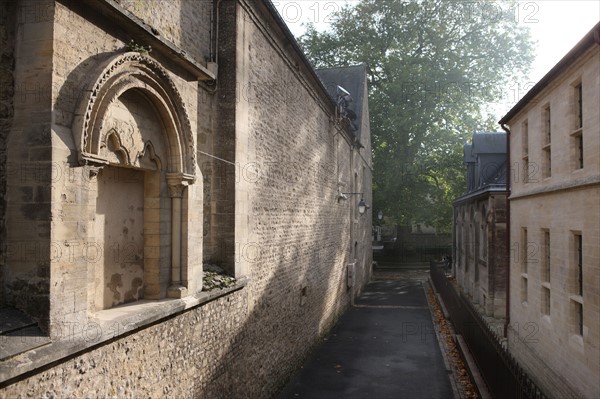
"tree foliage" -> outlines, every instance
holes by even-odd
[[[452,200],[461,194],[465,188],[462,146],[476,130],[498,130],[488,105],[499,99],[505,87],[525,75],[532,61],[532,41],[527,28],[517,22],[519,3],[501,3],[431,0],[407,2],[396,0],[363,0],[355,6],[346,6],[340,10],[330,30],[320,33],[312,24],[298,41],[317,68],[349,65],[363,63],[367,65],[374,167],[374,209],[383,211],[387,220],[402,224],[422,222],[444,229],[450,228],[452,217]]]

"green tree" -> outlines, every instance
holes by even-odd
[[[514,2],[501,3],[431,0],[407,2],[396,0],[363,0],[355,6],[346,6],[340,10],[330,30],[319,33],[312,24],[298,41],[317,68],[349,65],[363,63],[367,65],[374,166],[374,209],[383,210],[388,220],[401,224],[424,222],[445,230],[450,228],[452,220],[452,200],[466,190],[462,158],[462,146],[476,130],[498,130],[489,105],[499,100],[506,88],[523,78],[528,71],[533,58],[533,45],[528,29],[517,21],[519,4]]]

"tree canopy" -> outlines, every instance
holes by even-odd
[[[498,100],[505,88],[523,77],[531,65],[533,44],[528,29],[520,22],[519,3],[505,2],[500,3],[434,0],[424,0],[408,2],[395,0],[363,0],[355,6],[346,6],[339,11],[329,30],[321,33],[312,24],[298,41],[316,68],[366,64],[369,82],[369,101],[374,163],[373,208],[384,212],[387,220],[400,224],[425,223],[447,231],[452,224],[452,200],[465,191],[464,165],[462,161],[462,148],[474,131],[496,131],[497,127],[488,105]]]

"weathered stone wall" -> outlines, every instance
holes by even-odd
[[[561,73],[511,120],[510,148],[512,165],[510,208],[511,215],[510,298],[510,312],[509,349],[526,368],[543,389],[557,397],[598,397],[600,393],[599,375],[600,371],[600,308],[599,304],[600,252],[598,241],[600,234],[600,205],[598,201],[600,176],[600,121],[598,114],[600,99],[600,47],[594,43],[590,49]],[[583,128],[579,133],[583,135],[584,167],[579,169],[576,155],[578,151],[576,118],[578,113],[574,86],[580,82],[583,89]],[[542,108],[547,105],[551,106],[551,176],[543,178],[542,173],[544,162],[546,141]],[[581,235],[583,243],[582,259],[583,295],[579,295],[576,235]],[[545,233],[550,237],[550,275],[548,280],[544,269],[546,260]],[[580,334],[577,305],[581,303],[583,310],[583,334]],[[545,303],[544,289],[550,296],[549,315]],[[528,139],[525,144],[523,128],[526,120],[528,125]]]
[[[219,68],[217,84],[199,92],[203,100],[199,105],[199,110],[203,107],[206,112],[199,116],[200,123],[210,117],[215,134],[208,128],[205,134],[199,129],[199,150],[206,154],[199,153],[199,162],[204,174],[205,184],[204,188],[205,196],[204,208],[205,222],[204,258],[211,263],[217,263],[233,275],[240,275],[235,258],[235,216],[236,186],[240,165],[235,159],[236,127],[236,106],[239,102],[240,88],[241,83],[236,81],[237,59],[237,17],[235,1],[222,1],[218,10],[219,19],[218,34],[220,38],[218,46],[215,50],[218,55]],[[212,108],[208,108],[212,100]]]
[[[493,226],[488,230],[489,254],[494,254],[489,260],[489,268],[493,271],[493,275],[489,280],[489,289],[492,294],[490,304],[490,310],[495,317],[506,317],[506,295],[507,276],[509,264],[507,243],[507,236],[508,232],[507,228],[506,199],[506,194],[497,194],[490,198],[490,202],[491,220],[493,220]]]
[[[3,271],[6,305],[22,310],[33,317],[45,331],[49,328],[50,284],[49,280],[51,204],[50,197],[53,175],[51,144],[52,48],[54,5],[53,1],[21,1],[13,5],[16,9],[14,74],[14,116],[7,141],[6,218],[6,261]]]
[[[473,303],[480,307],[485,315],[500,318],[505,317],[506,277],[507,262],[506,257],[506,221],[505,206],[506,196],[502,193],[485,193],[477,197],[470,199],[455,205],[455,221],[454,234],[456,247],[453,261],[458,284],[461,288],[470,298]]]
[[[351,159],[355,156],[347,139],[332,122],[327,100],[318,91],[311,76],[295,65],[300,62],[286,44],[287,39],[273,28],[260,2],[240,2],[237,9],[238,33],[236,56],[238,91],[235,119],[236,126],[235,159],[239,166],[236,183],[236,269],[248,274],[251,280],[248,288],[250,314],[245,327],[245,342],[241,349],[239,358],[226,373],[230,379],[240,378],[247,390],[243,395],[251,397],[268,397],[349,304],[351,290],[347,283],[348,268],[364,269],[364,263],[354,265],[353,240],[363,242],[365,227],[370,245],[370,215],[359,217],[356,207],[359,198],[337,202],[337,191],[340,184],[346,192],[362,191],[364,182],[361,162]],[[224,394],[234,397],[242,394],[232,385]],[[353,184],[356,170],[360,187]],[[219,396],[220,389],[215,389],[211,394]],[[357,281],[354,286],[360,287],[363,281]]]
[[[115,397],[124,398],[153,397],[201,398],[228,397],[244,397],[247,381],[237,380],[227,372],[231,365],[241,360],[240,356],[248,354],[239,350],[245,343],[244,324],[240,322],[247,317],[247,295],[243,290],[237,293],[160,322],[66,361],[3,389],[1,395],[8,398],[43,397],[65,398],[70,397],[101,398]],[[252,367],[259,369],[265,358],[259,363],[254,363]],[[235,396],[227,395],[235,389],[239,389]]]
[[[169,278],[171,233],[170,226],[171,201],[168,196],[164,175],[160,179],[160,186],[154,200],[157,211],[154,217],[150,215],[150,208],[146,207],[145,220],[158,223],[154,232],[157,241],[153,245],[156,249],[152,255],[148,253],[149,243],[145,240],[145,248],[130,248],[106,234],[97,235],[98,231],[94,227],[97,212],[102,212],[96,205],[98,180],[88,168],[79,165],[73,154],[78,150],[75,141],[78,133],[72,130],[75,115],[82,99],[81,93],[94,77],[96,66],[116,54],[125,52],[128,36],[115,29],[110,19],[94,19],[93,12],[72,3],[70,8],[57,2],[55,19],[53,80],[54,114],[52,155],[59,172],[53,184],[53,212],[57,215],[51,239],[58,255],[53,258],[52,277],[56,289],[54,293],[55,303],[51,310],[51,317],[57,324],[79,322],[86,319],[88,312],[92,311],[90,296],[94,291],[93,287],[99,283],[90,276],[98,275],[97,270],[105,268],[102,259],[108,257],[122,264],[132,264],[137,253],[146,252],[145,270],[153,270],[158,275],[151,284],[147,281],[146,295],[152,298],[164,297]],[[197,115],[196,107],[198,96],[197,83],[188,81],[185,74],[173,66],[168,72],[187,107],[191,125],[195,128]],[[158,138],[162,133],[147,133],[155,129],[156,122],[152,123],[148,120],[137,123],[135,119],[143,119],[142,113],[127,116],[128,110],[115,111],[128,121],[118,125],[124,128],[135,125],[146,131],[145,139],[151,138],[157,150],[166,142]],[[136,107],[152,107],[150,103],[132,97],[128,105],[132,110]],[[165,168],[170,155],[164,146],[157,155]],[[168,57],[153,50],[149,55],[159,62],[168,62]],[[157,12],[155,21],[146,15],[146,21],[150,26],[161,23],[163,14]],[[81,46],[73,47],[72,43],[82,36],[88,38]],[[110,247],[112,251],[104,251],[104,257],[98,255],[96,249]],[[125,286],[119,289],[121,296],[134,287]],[[63,330],[56,325],[57,332]],[[135,183],[124,181],[126,185]]]
[[[191,185],[183,213],[195,213],[181,229],[190,233],[184,246],[189,258],[217,261],[238,277],[249,277],[249,284],[232,293],[175,314],[169,314],[94,347],[71,347],[54,365],[7,382],[1,396],[110,397],[167,396],[189,398],[271,397],[340,315],[370,277],[371,210],[359,216],[357,196],[338,202],[338,192],[365,192],[365,200],[371,205],[370,143],[363,137],[365,149],[354,148],[350,136],[336,124],[330,100],[260,1],[222,1],[220,13],[219,78],[217,87],[191,80],[160,53],[149,54],[159,63],[170,66],[167,70],[189,112],[198,150],[220,158],[198,154],[200,184]],[[44,100],[44,107],[53,104],[51,145],[45,142],[48,157],[62,174],[53,180],[50,200],[53,217],[47,239],[68,256],[50,258],[52,295],[50,316],[56,326],[52,339],[64,341],[67,330],[88,331],[101,318],[117,314],[122,308],[97,315],[93,305],[95,259],[76,253],[91,239],[102,248],[108,243],[93,235],[99,204],[112,205],[107,198],[99,201],[98,172],[91,166],[79,166],[75,157],[77,146],[71,129],[82,90],[96,65],[124,48],[128,35],[76,3],[60,2],[53,6],[53,39],[46,58],[51,97]],[[193,0],[166,4],[164,8],[138,9],[139,1],[120,3],[187,50],[204,54],[208,45],[200,43],[199,50],[188,49],[189,32],[169,31],[181,10],[197,3]],[[169,202],[160,200],[157,224],[172,211]],[[26,369],[35,355],[10,360]],[[204,212],[204,253],[197,222]],[[188,10],[185,17],[196,16],[203,31],[202,13]],[[132,107],[112,110],[123,118]],[[73,47],[76,36],[81,45]],[[115,211],[120,220],[123,211]]]
[[[14,64],[15,60],[14,51],[14,43],[16,15],[16,3],[12,2],[3,2],[0,6],[0,125],[0,306],[4,305],[4,272],[6,252],[6,227],[5,223],[6,197],[6,192],[7,152],[6,143],[12,123],[14,111],[13,103],[15,90],[14,79]]]
[[[210,29],[213,4],[213,0],[115,0],[122,7],[140,19],[151,28],[154,35],[163,37],[185,51],[194,59],[203,63],[209,61],[211,49],[210,38]],[[142,45],[145,43],[137,43]]]
[[[348,306],[352,294],[359,291],[370,275],[370,212],[360,217],[357,208],[358,198],[337,202],[337,191],[365,192],[365,200],[370,204],[371,176],[369,150],[353,148],[349,137],[334,123],[328,98],[299,59],[260,2],[223,1],[221,12],[220,78],[217,87],[191,82],[174,65],[167,70],[188,108],[199,150],[236,164],[222,163],[214,158],[197,157],[204,176],[204,242],[208,244],[204,258],[219,261],[237,276],[249,276],[250,284],[236,292],[125,334],[25,379],[14,378],[1,394],[11,397],[30,395],[104,397],[108,396],[241,397],[270,397]],[[49,315],[55,323],[54,339],[64,339],[65,326],[85,329],[92,312],[95,260],[77,253],[92,238],[98,192],[95,168],[79,166],[73,154],[77,149],[71,129],[81,92],[96,64],[124,48],[128,36],[109,22],[74,3],[55,3],[50,8],[50,43],[31,33],[45,67],[42,110],[53,104],[51,137],[40,145],[56,171],[46,201],[53,214],[52,230],[32,227],[27,231],[42,234],[65,257],[38,254],[51,270],[52,302]],[[139,2],[120,2],[124,6],[188,51],[189,32],[170,31],[182,9],[193,6],[194,1],[169,4],[159,12],[136,8]],[[193,241],[201,239],[194,225],[183,225],[192,232],[184,246],[190,257],[199,253]],[[184,212],[194,212],[202,192],[193,186]],[[184,16],[196,16],[203,30],[202,14],[189,11]],[[159,62],[171,65],[161,54],[151,54]],[[161,214],[170,212],[169,203],[160,203]],[[200,54],[205,54],[208,45],[200,45]],[[40,51],[42,44],[53,51]],[[80,46],[71,46],[77,37]]]
[[[509,349],[547,392],[556,393],[556,397],[597,397],[600,389],[597,377],[600,367],[600,350],[599,346],[600,310],[597,302],[600,273],[598,266],[598,244],[600,220],[599,187],[593,187],[585,190],[574,190],[537,197],[532,205],[527,199],[511,201],[511,268],[511,275]],[[573,298],[577,296],[577,276],[573,232],[581,232],[583,239],[583,293],[583,336],[579,335]],[[551,249],[550,314],[546,316],[543,305],[543,285],[544,240],[543,233],[546,229],[550,231]],[[522,269],[523,246],[520,240],[522,228],[527,228],[527,246],[528,264],[526,274]],[[547,212],[551,209],[562,210],[549,219]],[[527,284],[527,295],[523,295],[523,284]]]

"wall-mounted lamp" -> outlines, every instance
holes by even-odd
[[[361,195],[361,199],[358,204],[358,208],[359,214],[363,215],[370,206],[366,203],[362,197],[365,194],[361,192],[362,193],[341,193],[341,197],[342,196],[346,197],[344,199],[351,195]]]
[[[364,200],[364,199],[361,198],[360,202],[358,204],[358,210],[361,215],[365,213],[368,207]]]

